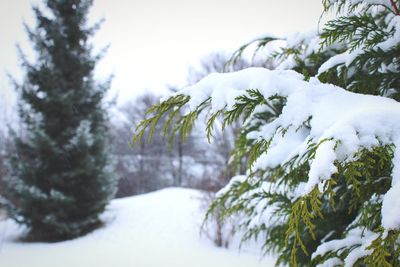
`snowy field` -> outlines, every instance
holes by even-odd
[[[149,194],[121,199],[113,200],[104,215],[106,226],[86,236],[73,240],[53,244],[35,243],[26,244],[13,241],[24,231],[10,220],[0,221],[0,267],[92,267],[112,266],[119,267],[131,266],[138,267],[177,267],[181,266],[190,267],[229,267],[273,266],[273,259],[268,257],[261,258],[260,254],[255,248],[243,247],[240,252],[237,248],[223,249],[215,247],[212,242],[204,236],[200,236],[199,230],[204,214],[200,207],[201,194],[195,190],[175,188],[169,188]]]

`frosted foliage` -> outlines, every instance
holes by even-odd
[[[359,5],[357,9],[351,10],[347,10],[346,13],[350,16],[355,16],[359,17],[363,15],[368,14],[375,18],[375,23],[380,25],[382,31],[386,36],[382,38],[382,40],[376,44],[374,44],[372,48],[368,46],[368,42],[362,42],[354,49],[349,49],[342,53],[333,56],[321,65],[318,71],[318,74],[323,73],[332,68],[344,66],[348,67],[361,55],[370,49],[376,51],[382,50],[383,52],[387,52],[397,46],[400,41],[400,17],[392,11],[385,15],[384,26],[380,20],[380,13],[384,10],[392,10],[393,8],[390,0],[385,0],[381,1],[377,0],[355,0],[351,1],[348,1],[349,6]],[[393,65],[398,63],[392,63],[390,67],[383,66],[378,68],[378,72],[383,73],[396,69]],[[367,38],[371,39],[377,33],[371,30]],[[329,1],[333,5],[330,7],[335,7],[338,1]],[[357,31],[354,36],[354,39],[357,39]]]
[[[268,153],[263,153],[254,164],[254,169],[261,169],[274,168],[287,161],[299,152],[298,150],[301,149],[304,144],[304,140],[307,136],[308,132],[304,129],[300,129],[297,131],[291,127],[284,136],[280,135],[276,135],[269,146]],[[256,137],[257,133],[253,132]],[[297,147],[299,149],[293,149]]]
[[[338,65],[342,65],[343,63],[347,68],[355,59],[355,58],[361,54],[363,50],[359,48],[352,51],[347,51],[332,57],[328,60],[322,64],[318,71],[318,75]]]
[[[400,200],[399,196],[400,192],[400,183],[396,183],[386,194],[383,199],[382,206],[382,224],[385,228],[386,229],[398,229],[400,225]]]
[[[304,188],[304,192],[310,193],[315,185],[317,185],[320,179],[329,179],[333,173],[336,173],[337,169],[333,162],[336,160],[336,154],[334,150],[335,142],[329,141],[321,144],[316,151],[315,158],[311,164],[309,175],[309,180]]]
[[[223,195],[228,192],[230,187],[236,183],[241,183],[245,181],[247,177],[244,175],[240,175],[232,177],[228,185],[227,185],[220,190],[218,192],[216,196],[217,197],[219,197]]]
[[[282,48],[289,49],[296,49],[302,47],[307,47],[303,50],[300,50],[300,52],[297,56],[301,60],[306,62],[307,58],[312,54],[318,52],[320,48],[320,44],[321,40],[316,31],[311,31],[307,32],[299,32],[288,35],[286,39]],[[290,55],[289,57],[281,62],[278,62],[277,69],[290,69],[294,67],[298,64],[294,58],[294,55]]]
[[[86,120],[81,120],[80,124],[76,130],[76,134],[70,141],[70,145],[73,147],[79,147],[79,145],[83,143],[88,146],[92,146],[94,142],[94,137],[92,133],[91,132],[91,125],[90,121]]]
[[[331,258],[327,260],[323,263],[322,264],[318,264],[317,267],[332,267],[339,266],[343,263],[342,262],[339,258],[333,257],[335,258]]]
[[[400,16],[390,15],[387,20],[388,22],[388,26],[387,31],[392,31],[393,33],[391,37],[384,41],[380,43],[377,47],[378,47],[384,51],[387,51],[398,44],[400,41]]]
[[[211,74],[193,86],[187,87],[177,93],[190,96],[189,105],[191,109],[195,109],[198,105],[210,98],[213,112],[223,109],[229,110],[233,108],[236,96],[243,95],[250,97],[246,89],[258,89],[265,99],[278,95],[287,99],[281,114],[273,121],[248,134],[248,139],[261,139],[270,140],[270,150],[257,159],[252,167],[266,170],[281,165],[296,156],[302,157],[310,143],[318,145],[315,155],[310,163],[310,169],[307,182],[300,185],[297,191],[299,197],[307,195],[315,187],[323,188],[324,184],[337,170],[334,164],[337,161],[344,162],[355,159],[356,153],[362,149],[369,150],[379,145],[393,145],[400,148],[400,125],[398,121],[400,114],[400,104],[394,100],[382,97],[352,93],[336,86],[321,83],[313,78],[309,81],[305,81],[303,76],[293,71],[287,70],[277,70],[273,71],[262,68],[249,68],[238,72],[222,74]],[[396,183],[400,178],[394,177],[392,187],[383,198],[382,221],[384,227],[392,229],[400,227],[400,201],[394,197],[400,194],[400,183]],[[395,176],[399,174],[399,148],[393,160]],[[280,133],[281,129],[285,129],[285,134]]]
[[[394,152],[394,157],[393,162],[394,164],[392,172],[392,187],[386,194],[383,199],[382,208],[382,214],[384,214],[382,221],[383,226],[387,229],[395,229],[399,227],[400,223],[400,198],[398,197],[400,192],[400,138],[395,141],[397,145]]]
[[[271,35],[266,36],[275,39],[253,50],[255,56],[258,54],[268,56],[275,69],[282,70],[292,69],[296,67],[300,60],[308,64],[308,59],[310,55],[315,54],[319,52],[320,48],[321,39],[317,31],[309,31],[307,32],[298,32],[290,34],[281,39]],[[296,51],[296,53],[290,53],[283,57],[277,56],[274,55],[284,54],[284,51],[289,51],[291,50]],[[249,46],[249,50],[253,47]]]
[[[359,228],[356,228],[350,231],[344,239],[336,240],[329,241],[320,245],[317,249],[315,253],[312,254],[312,259],[319,255],[323,255],[329,252],[333,251],[337,251],[350,246],[358,246],[350,252],[345,259],[344,264],[345,267],[349,267],[354,265],[357,261],[357,260],[370,254],[372,250],[366,249],[371,245],[372,241],[378,237],[378,234]],[[337,266],[329,264],[333,262],[327,261],[322,265],[318,266]],[[339,261],[339,265],[341,265],[341,261]]]
[[[269,203],[267,199],[261,199],[254,196],[261,195],[266,192],[273,192],[273,191],[282,193],[285,188],[269,182],[263,182],[261,186],[249,191],[244,193],[239,196],[238,202],[245,202],[250,201],[250,205],[253,209],[253,217],[241,216],[239,221],[239,225],[245,226],[246,229],[255,229],[261,226],[268,226],[279,225],[284,223],[284,218],[280,217],[272,216],[275,212],[279,211],[280,207],[273,203]],[[216,198],[220,197],[229,192],[231,187],[244,182],[248,178],[244,175],[239,175],[232,178],[229,183],[218,192]]]
[[[376,5],[381,5],[390,8],[391,6],[391,4],[390,0],[348,0],[349,4],[354,5],[359,4]],[[330,4],[334,5],[341,1],[338,0],[329,0]]]

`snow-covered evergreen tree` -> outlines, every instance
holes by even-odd
[[[88,26],[87,19],[89,9],[92,4],[92,0],[45,0],[43,8],[33,7],[37,24],[35,29],[25,27],[37,54],[34,64],[22,56],[25,77],[23,83],[16,87],[20,96],[19,113],[23,124],[22,128],[23,136],[16,137],[17,156],[12,159],[11,175],[8,180],[9,189],[18,200],[11,208],[11,216],[17,221],[27,226],[30,230],[29,239],[54,241],[68,239],[84,234],[100,224],[99,216],[115,192],[115,180],[110,168],[109,158],[107,154],[107,140],[108,120],[103,100],[110,82],[98,83],[93,79],[95,65],[102,55],[94,56],[89,41],[99,25]]]
[[[152,108],[153,115],[138,126],[134,140],[139,141],[145,128],[154,126],[163,114],[177,115],[179,109],[188,107],[187,113],[171,126],[172,118],[165,125],[165,132],[172,128],[172,133],[180,132],[183,138],[192,127],[200,113],[208,113],[208,135],[212,134],[212,124],[218,116],[223,116],[225,126],[237,120],[243,120],[243,127],[232,156],[232,163],[248,161],[247,173],[232,178],[229,184],[220,191],[210,210],[220,209],[225,217],[235,214],[242,214],[241,226],[247,231],[243,239],[256,237],[264,239],[264,249],[278,254],[278,264],[297,266],[399,266],[400,246],[400,128],[399,78],[400,21],[399,0],[323,0],[325,11],[336,10],[338,16],[326,24],[321,34],[311,33],[294,35],[281,39],[271,36],[255,40],[257,49],[271,52],[268,60],[274,63],[276,70],[253,68],[233,73],[210,75],[193,86],[187,87]],[[233,64],[249,46],[245,44],[232,57]]]

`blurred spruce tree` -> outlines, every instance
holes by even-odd
[[[109,81],[99,84],[93,79],[95,65],[103,53],[93,55],[90,39],[99,27],[99,23],[89,27],[87,21],[88,12],[93,0],[45,0],[43,8],[33,7],[36,20],[36,28],[32,29],[25,25],[26,30],[36,52],[36,57],[33,64],[21,53],[22,64],[25,74],[23,82],[15,85],[20,96],[19,113],[22,124],[22,135],[15,138],[17,154],[11,161],[12,173],[8,180],[10,190],[18,201],[10,206],[10,213],[13,219],[27,226],[30,231],[28,238],[34,240],[55,241],[73,238],[89,232],[100,224],[99,214],[104,211],[106,205],[115,193],[116,183],[112,171],[108,154],[108,118],[103,101],[105,94],[109,87]]]

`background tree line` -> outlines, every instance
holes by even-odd
[[[112,124],[112,135],[113,153],[116,166],[116,171],[119,175],[120,179],[118,188],[117,197],[121,197],[148,192],[169,186],[181,186],[200,189],[215,192],[225,185],[231,175],[228,165],[235,138],[237,134],[238,126],[231,126],[224,131],[218,128],[211,143],[201,134],[206,125],[200,125],[192,131],[184,142],[179,138],[174,139],[171,144],[162,135],[162,123],[155,129],[152,142],[143,142],[139,145],[132,147],[132,134],[137,124],[146,117],[146,111],[161,98],[153,93],[146,93],[119,107]],[[199,67],[188,69],[188,83],[192,84],[211,73],[226,71],[225,66],[229,58],[222,53],[211,53],[201,60]],[[246,60],[242,59],[236,63],[233,69],[238,70],[249,66]],[[171,92],[176,92],[177,88],[170,88]],[[167,119],[162,118],[163,122]]]

